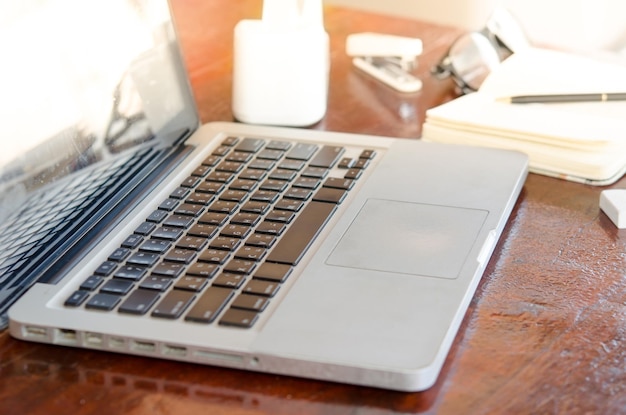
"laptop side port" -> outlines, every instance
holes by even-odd
[[[169,345],[165,344],[167,345],[163,345],[163,349],[162,351],[165,356],[176,357],[180,358],[188,356],[187,355],[187,348],[182,346]]]
[[[22,332],[25,339],[36,340],[44,340],[48,338],[48,329],[43,327],[33,326],[29,325],[22,328]]]
[[[54,329],[54,343],[60,344],[71,345],[76,345],[78,342],[78,334],[76,330],[66,329]]]

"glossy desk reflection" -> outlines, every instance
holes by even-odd
[[[0,333],[0,413],[52,414],[137,413],[162,414],[210,413],[223,414],[304,414],[511,413],[621,413],[626,407],[626,329],[626,231],[618,231],[597,208],[601,189],[531,174],[474,298],[435,387],[425,392],[410,394],[121,355],[20,342],[9,337],[7,332]],[[458,35],[460,30],[327,6],[325,10],[332,51],[331,84],[327,116],[313,128],[339,131],[418,138],[426,109],[456,96],[451,83],[432,80],[428,71]],[[173,0],[173,5],[192,85],[202,121],[231,120],[230,101],[232,62],[232,30],[238,19],[260,17],[262,0]],[[419,94],[400,95],[354,70],[343,49],[347,34],[368,31],[420,37],[426,47],[417,67],[425,86]],[[624,178],[613,187],[626,187]]]

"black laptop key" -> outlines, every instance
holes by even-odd
[[[229,215],[235,212],[238,206],[239,206],[237,202],[228,201],[222,200],[217,200],[210,205],[208,209],[209,212],[221,213]]]
[[[271,160],[276,161],[281,159],[284,154],[284,152],[279,150],[272,149],[268,149],[266,148],[257,154],[257,158],[260,159]]]
[[[127,264],[137,266],[145,267],[149,267],[155,264],[159,260],[159,255],[154,253],[142,252],[137,252],[128,259]]]
[[[217,226],[199,223],[190,228],[187,235],[203,238],[210,238],[214,236],[217,232],[218,228]]]
[[[214,200],[214,196],[212,194],[199,192],[194,192],[193,194],[187,197],[186,202],[186,203],[206,206]]]
[[[269,175],[269,179],[274,180],[287,181],[291,181],[296,177],[297,173],[296,171],[290,170],[281,169],[277,169]]]
[[[338,189],[349,190],[354,186],[354,181],[349,179],[341,178],[337,178],[331,177],[327,179],[326,179],[323,185],[323,187],[332,188]]]
[[[306,189],[313,190],[317,188],[321,182],[321,180],[317,178],[309,177],[303,177],[301,176],[294,181],[292,185],[293,187]]]
[[[206,181],[213,182],[222,183],[222,184],[231,182],[232,181],[234,177],[234,173],[229,172],[217,171],[213,171],[206,177]]]
[[[175,290],[176,289],[191,291],[196,292],[200,292],[208,283],[206,278],[195,276],[184,276],[178,280],[174,286]]]
[[[345,150],[343,147],[337,146],[323,146],[317,154],[313,158],[309,163],[310,166],[327,168],[331,168],[339,159]]]
[[[221,159],[219,156],[213,155],[209,155],[202,163],[202,165],[208,166],[210,167],[214,167]]]
[[[198,192],[210,194],[216,194],[220,192],[225,186],[223,183],[215,181],[211,182],[207,181],[202,183],[195,189]]]
[[[252,327],[258,318],[258,313],[252,311],[233,308],[230,308],[225,312],[223,317],[220,319],[219,324],[221,325],[238,327],[243,328],[248,328]]]
[[[347,191],[342,189],[337,189],[326,187],[321,187],[316,193],[313,197],[314,201],[322,202],[326,202],[332,204],[340,204],[345,198],[347,194]]]
[[[228,201],[233,202],[240,203],[248,196],[248,192],[243,190],[242,190],[229,189],[225,191],[219,196],[219,200],[224,201]]]
[[[235,190],[239,190],[243,191],[248,192],[255,188],[258,184],[258,182],[253,180],[236,179],[236,180],[231,183],[229,187],[229,189]]]
[[[225,237],[236,238],[241,239],[246,237],[250,233],[251,229],[248,225],[240,225],[231,223],[227,225],[221,230],[220,235]]]
[[[290,159],[305,160],[309,160],[313,154],[317,151],[318,146],[314,144],[298,143],[287,153],[286,158]]]
[[[113,278],[109,280],[104,284],[100,290],[100,292],[120,295],[124,295],[128,293],[132,289],[133,285],[133,281],[122,279]]]
[[[277,140],[272,140],[267,144],[266,148],[271,149],[273,149],[285,151],[289,149],[292,145],[289,141]]]
[[[230,255],[230,252],[226,250],[214,249],[207,249],[202,251],[198,257],[198,261],[210,263],[221,264],[225,263],[225,262]]]
[[[293,211],[287,210],[280,210],[277,208],[268,214],[265,218],[266,221],[273,222],[284,223],[286,224],[291,222],[296,215]]]
[[[182,182],[181,185],[183,187],[193,188],[193,187],[197,186],[201,179],[198,177],[194,176],[190,176]]]
[[[279,236],[283,233],[287,226],[286,224],[278,222],[264,221],[254,230],[258,233],[263,234]]]
[[[360,158],[361,159],[357,160],[354,166],[354,168],[359,169],[364,169],[369,165],[370,161],[371,160]]]
[[[115,250],[108,258],[109,262],[110,261],[120,262],[127,258],[130,254],[130,250],[128,248],[120,247]]]
[[[159,209],[162,210],[167,211],[171,211],[177,207],[179,203],[179,199],[169,198],[165,200],[159,205]]]
[[[158,291],[142,289],[137,289],[130,294],[123,302],[118,309],[119,312],[140,315],[145,314],[157,301],[160,295]]]
[[[136,281],[140,279],[147,271],[145,267],[129,265],[120,267],[115,273],[113,277],[132,280]]]
[[[133,234],[128,236],[122,244],[122,248],[123,247],[131,249],[136,248],[143,241],[143,237],[137,234]]]
[[[235,150],[244,152],[255,153],[259,151],[263,146],[265,144],[265,140],[261,139],[249,138],[245,138],[236,146]]]
[[[178,207],[174,212],[176,215],[191,216],[196,217],[204,210],[204,206],[201,204],[184,203]]]
[[[212,278],[217,272],[219,268],[217,264],[201,262],[196,262],[189,267],[186,271],[187,275],[199,276],[205,278]]]
[[[246,170],[241,173],[240,173],[239,177],[240,179],[251,180],[259,181],[263,179],[266,175],[267,174],[266,170],[262,169],[248,168]]]
[[[253,226],[257,224],[260,220],[261,216],[257,214],[242,212],[240,212],[232,218],[230,223],[233,224],[248,226]]]
[[[206,245],[207,239],[201,236],[188,235],[181,239],[176,243],[176,247],[182,249],[192,250],[199,251]]]
[[[64,305],[66,306],[73,307],[77,307],[81,305],[88,297],[91,293],[89,291],[81,290],[77,290],[79,291],[75,291],[65,302]]]
[[[258,261],[263,258],[266,253],[266,249],[260,247],[248,246],[242,246],[235,254],[235,258],[253,261]]]
[[[315,179],[321,179],[325,178],[328,174],[328,170],[327,168],[319,167],[313,167],[311,166],[304,169],[301,174],[302,177],[307,177]]]
[[[243,163],[239,162],[225,160],[215,167],[215,171],[220,171],[234,173],[238,173],[243,167]]]
[[[254,274],[254,279],[260,279],[273,281],[281,283],[285,281],[292,271],[292,267],[289,265],[274,263],[265,262],[258,268]]]
[[[139,249],[140,251],[156,253],[163,253],[167,251],[171,246],[171,242],[166,240],[150,239],[145,241],[140,245]]]
[[[226,146],[231,147],[238,143],[239,142],[239,138],[234,136],[228,136],[221,142],[222,146]]]
[[[207,165],[201,164],[200,166],[196,167],[196,169],[190,174],[193,176],[200,177],[204,177],[210,170],[209,166]]]
[[[240,163],[245,163],[251,160],[253,156],[252,154],[240,151],[235,151],[227,155],[226,160],[228,161]]]
[[[360,159],[365,159],[369,160],[373,159],[376,154],[376,151],[372,149],[364,149],[359,156]]]
[[[264,296],[265,297],[273,297],[279,289],[279,284],[273,281],[261,280],[253,279],[244,287],[243,292],[247,294]]]
[[[246,276],[242,274],[238,274],[226,272],[223,272],[214,280],[213,285],[215,287],[222,287],[232,289],[237,289],[241,287],[246,280]]]
[[[102,276],[107,276],[111,274],[115,269],[117,267],[117,263],[113,261],[105,261],[95,270],[95,274]]]
[[[170,194],[170,198],[179,199],[184,199],[190,192],[190,190],[186,188],[182,187],[178,187]]]
[[[167,227],[160,227],[155,230],[152,235],[153,238],[161,239],[170,241],[174,241],[181,237],[183,230],[179,228]]]
[[[257,312],[261,312],[265,309],[269,302],[267,298],[261,296],[244,294],[240,294],[233,302],[231,306],[233,308],[248,310]]]
[[[281,161],[279,165],[277,166],[281,169],[288,170],[300,171],[305,165],[305,161],[299,160],[290,159],[286,159],[286,160]]]
[[[216,287],[212,286],[207,289],[199,298],[187,315],[186,315],[184,320],[202,323],[210,323],[215,320],[216,317],[233,295],[233,291],[226,288]]]
[[[170,262],[162,262],[152,269],[152,274],[171,278],[175,278],[182,274],[185,268],[185,264]]]
[[[121,298],[119,295],[104,293],[98,293],[89,299],[90,300],[86,303],[85,307],[89,309],[94,309],[108,311],[113,310],[121,300]]]
[[[263,248],[268,249],[272,247],[276,241],[276,236],[272,234],[268,234],[254,233],[246,240],[245,245],[259,247]]]
[[[177,263],[181,263],[188,264],[192,262],[196,255],[196,251],[192,250],[177,248],[172,248],[164,257],[165,260]]]
[[[195,296],[194,292],[179,290],[170,290],[154,309],[151,315],[155,317],[174,319],[178,318],[191,303]]]
[[[318,202],[312,201],[305,207],[285,233],[267,257],[267,261],[293,265],[297,264],[336,208],[334,204]]]
[[[99,287],[103,282],[104,280],[105,279],[99,276],[93,275],[89,277],[81,284],[80,288],[81,290],[92,291]]]
[[[190,216],[174,214],[170,216],[163,222],[164,226],[173,227],[183,228],[187,228],[193,224],[194,218]]]
[[[153,222],[149,222],[147,221],[145,222],[144,222],[135,229],[134,233],[138,235],[145,236],[149,235],[156,227],[156,226]]]
[[[344,178],[352,180],[355,180],[361,177],[363,170],[355,168],[351,168],[346,171]]]
[[[256,266],[256,262],[254,260],[250,260],[238,258],[234,258],[227,263],[224,267],[224,272],[243,274],[250,274]]]
[[[139,286],[141,288],[150,290],[154,290],[162,292],[166,291],[172,283],[173,280],[171,278],[162,276],[154,275],[150,275],[141,282]]]

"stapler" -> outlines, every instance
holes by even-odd
[[[422,52],[422,43],[421,39],[384,34],[366,32],[348,35],[346,42],[346,55],[353,57],[353,64],[358,68],[396,90],[409,93],[419,91],[422,86],[422,81],[409,72],[416,67],[417,58]]]

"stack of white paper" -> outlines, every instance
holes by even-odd
[[[531,171],[572,180],[601,185],[612,183],[621,177],[626,170],[626,101],[569,103],[563,104],[514,104],[499,102],[497,98],[525,95],[626,92],[626,65],[618,61],[588,57],[545,49],[529,48],[516,53],[501,64],[485,81],[478,92],[469,94],[427,111],[422,138],[426,141],[469,144],[517,150],[529,154]]]

